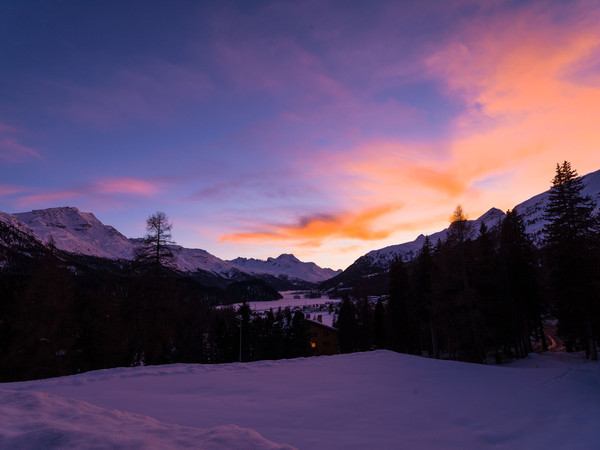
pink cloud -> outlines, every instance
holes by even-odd
[[[8,196],[25,192],[25,189],[21,187],[17,186],[9,185],[0,185],[0,195],[1,197]]]
[[[19,130],[16,128],[7,124],[0,122],[0,158],[7,162],[14,163],[19,163],[32,158],[41,159],[41,155],[34,149],[20,142],[20,140],[15,136],[21,134]]]
[[[82,195],[82,192],[78,190],[63,190],[57,191],[43,193],[31,194],[19,197],[16,201],[16,204],[21,208],[27,208],[39,206],[40,207],[47,207],[54,206],[58,203],[68,203]]]
[[[125,201],[124,196],[131,197],[152,197],[160,192],[158,186],[161,181],[149,181],[132,178],[108,178],[75,187],[47,192],[36,192],[18,197],[15,201],[18,206],[22,208],[35,207],[47,207],[52,206],[58,203],[63,204],[67,204],[77,201],[81,201],[85,199],[93,199],[95,204],[99,205],[103,204],[115,206],[116,203]],[[20,190],[14,193],[31,192],[31,189],[19,188]]]
[[[107,179],[98,181],[92,189],[95,192],[102,194],[124,194],[131,195],[152,196],[158,193],[159,191],[155,183],[133,178],[117,178],[115,179]]]

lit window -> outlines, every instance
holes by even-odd
[[[316,348],[316,343],[315,342],[311,342],[311,348]]]

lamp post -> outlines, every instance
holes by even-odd
[[[243,319],[241,315],[240,316],[240,332],[239,353],[239,362],[242,362],[242,337]]]

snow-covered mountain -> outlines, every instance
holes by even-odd
[[[529,234],[533,236],[535,242],[538,243],[542,241],[544,237],[543,232],[543,228],[546,222],[543,218],[544,210],[548,203],[550,189],[529,199],[521,203],[515,207],[519,214],[522,215],[525,222],[526,230]],[[597,208],[600,208],[600,169],[581,177],[584,185],[583,194],[588,196],[595,200]]]
[[[425,235],[420,235],[414,241],[390,246],[371,251],[357,259],[346,271],[352,272],[358,268],[362,274],[379,271],[388,267],[395,255],[410,259],[414,255],[420,250],[425,240]],[[519,204],[514,207],[523,218],[526,228],[526,232],[530,234],[536,243],[541,243],[544,237],[543,229],[546,222],[543,217],[544,211],[548,203],[550,189]],[[479,230],[482,222],[490,229],[503,219],[505,213],[496,208],[492,208],[475,220],[468,220],[468,228],[471,236],[475,236]],[[584,185],[583,194],[589,196],[594,199],[598,208],[600,208],[600,169],[581,177]],[[438,240],[446,240],[449,228],[429,235],[431,243],[435,244]],[[332,279],[328,282],[333,285],[337,279]]]
[[[342,272],[341,270],[335,271],[328,268],[322,268],[312,262],[303,262],[298,259],[292,254],[283,254],[276,258],[268,258],[267,260],[239,258],[229,261],[244,272],[257,275],[262,274],[267,274],[279,277],[284,275],[289,277],[316,283],[326,280]]]
[[[24,235],[46,245],[52,240],[57,249],[76,254],[89,255],[104,258],[129,260],[133,258],[135,248],[140,244],[141,240],[128,238],[111,226],[105,225],[91,213],[81,211],[73,207],[59,207],[12,214],[0,212],[0,222]],[[213,273],[228,280],[234,280],[249,275],[268,275],[305,281],[312,283],[320,282],[339,273],[329,269],[323,269],[313,263],[302,262],[292,255],[283,255],[263,261],[252,259],[238,258],[233,261],[225,261],[211,254],[205,250],[185,248],[177,245],[173,245],[177,268],[186,272],[203,271]]]
[[[371,260],[373,265],[379,267],[387,267],[395,255],[400,255],[404,257],[415,255],[421,248],[425,240],[425,235],[421,234],[413,241],[406,243],[389,246],[381,249],[371,251],[364,256]],[[483,222],[489,229],[498,224],[506,214],[497,208],[492,208],[477,219],[467,221],[467,230],[471,236],[475,235],[479,230]],[[434,244],[439,240],[444,241],[448,235],[449,227],[443,230],[429,235],[430,242]]]
[[[56,248],[72,253],[115,259],[132,259],[135,243],[120,233],[115,228],[103,224],[91,213],[82,212],[73,207],[60,207],[13,214],[12,216],[32,230],[41,241],[47,244],[53,239]]]

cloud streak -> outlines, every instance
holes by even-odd
[[[139,198],[152,198],[160,192],[159,186],[160,182],[150,181],[132,178],[105,178],[89,184],[85,184],[70,188],[59,190],[47,191],[39,192],[39,189],[30,189],[21,188],[13,193],[25,194],[16,196],[15,202],[20,208],[35,207],[41,207],[48,204],[67,204],[87,198],[94,198],[100,202],[110,199],[118,199],[122,202],[124,197]]]
[[[32,159],[42,159],[40,153],[34,149],[22,143],[17,136],[22,133],[16,128],[7,124],[0,122],[0,159],[10,163],[22,163]]]
[[[348,239],[364,241],[373,241],[387,238],[393,231],[393,227],[381,227],[379,223],[383,217],[397,210],[398,207],[388,205],[379,207],[365,209],[358,212],[343,213],[338,215],[322,214],[301,217],[296,224],[279,225],[268,225],[261,231],[236,233],[221,236],[220,241],[225,242],[274,241],[272,240],[293,241],[300,245],[311,246],[321,246],[324,242],[339,239]]]

